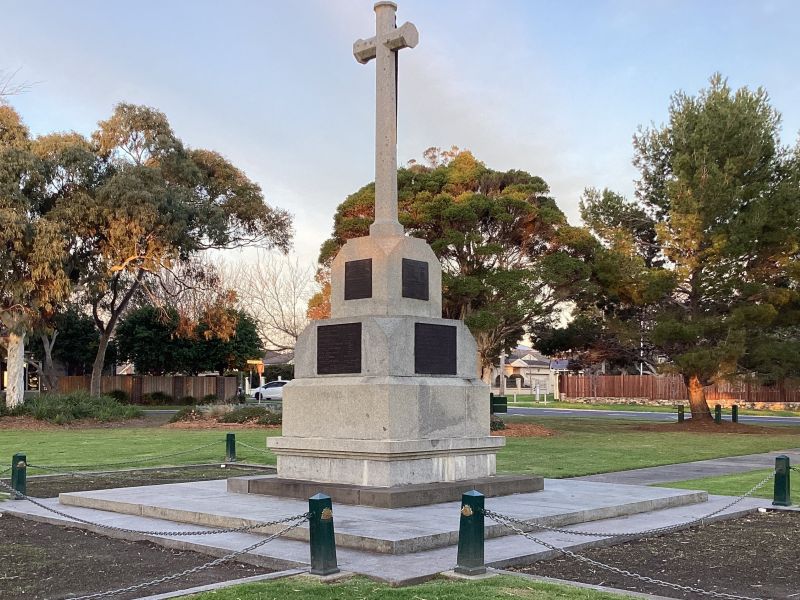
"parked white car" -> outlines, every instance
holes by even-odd
[[[253,396],[257,401],[266,400],[282,400],[282,388],[289,381],[281,380],[269,382],[252,390]]]

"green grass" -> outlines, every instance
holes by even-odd
[[[641,423],[608,419],[598,420],[555,417],[505,417],[507,422],[533,422],[555,430],[560,433],[550,437],[524,438],[506,438],[506,446],[497,457],[498,471],[537,474],[549,477],[567,477],[716,458],[800,447],[800,429],[783,427],[772,428],[776,433],[764,434],[710,434],[662,431],[639,431]]]
[[[226,430],[182,430],[159,428],[139,427],[133,428],[93,429],[66,429],[62,431],[35,431],[3,430],[0,434],[0,457],[8,457],[1,464],[7,464],[14,452],[24,452],[31,464],[49,465],[110,463],[133,459],[141,459],[179,452],[215,442],[214,446],[191,453],[134,465],[146,467],[216,462],[224,459]],[[236,430],[236,440],[264,450],[266,436],[279,435],[279,429],[260,430]],[[258,464],[275,464],[275,456],[237,445],[237,456],[240,462],[250,462]],[[29,474],[37,474],[37,469],[29,468]]]
[[[196,595],[190,598],[201,600],[336,600],[344,599],[373,600],[462,600],[469,598],[484,600],[507,600],[511,598],[527,600],[618,600],[627,597],[583,588],[571,587],[531,581],[524,578],[504,575],[476,581],[458,581],[438,579],[410,587],[395,588],[360,577],[354,577],[337,583],[327,584],[317,582],[307,577],[295,577],[260,583],[243,585]]]
[[[769,469],[765,469],[736,474],[710,477],[663,484],[659,484],[659,487],[665,487],[696,490],[704,490],[712,494],[734,496],[738,496],[748,491],[754,486],[759,483],[773,471]],[[791,494],[794,504],[800,503],[800,473],[792,472],[791,477]],[[773,499],[774,483],[770,482],[753,494],[754,497]]]
[[[530,473],[553,477],[564,477],[582,475],[800,447],[800,428],[776,427],[771,434],[706,434],[682,432],[640,431],[640,423],[622,420],[549,417],[507,417],[507,422],[535,422],[558,432],[556,436],[535,438],[507,438],[505,447],[498,455],[498,470],[502,472]],[[175,457],[153,460],[140,466],[161,466],[221,461],[224,455],[225,430],[184,430],[153,427],[73,429],[38,431],[3,430],[0,435],[0,464],[7,464],[14,452],[26,452],[30,463],[43,465],[108,463],[171,454],[214,442],[215,446]],[[280,435],[279,429],[235,429],[237,440],[263,450],[266,436]],[[240,446],[238,450],[239,460],[261,464],[275,464],[275,456]]]
[[[536,403],[533,396],[518,396],[519,402],[513,403],[513,396],[509,395],[509,407],[529,407],[563,409],[590,410],[602,410],[642,412],[678,413],[673,406],[662,406],[634,404],[630,403],[622,404],[589,404],[573,402],[551,401],[552,395],[548,397],[547,403],[542,402]],[[800,412],[784,410],[750,409],[739,408],[739,415],[768,416],[781,416],[796,417],[800,416]],[[730,408],[723,408],[723,416],[727,420],[730,414]],[[688,415],[688,400],[684,403]]]

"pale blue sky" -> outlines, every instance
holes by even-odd
[[[35,133],[72,129],[86,134],[122,100],[156,106],[167,114],[176,132],[189,146],[218,149],[262,185],[268,201],[296,215],[296,249],[302,258],[315,259],[320,242],[329,235],[335,208],[346,195],[373,179],[374,65],[360,66],[351,55],[352,41],[373,35],[372,0],[262,1],[139,0],[135,2],[0,0],[0,69],[20,70],[18,80],[38,82],[28,93],[12,100]],[[633,188],[631,137],[638,125],[664,122],[670,94],[678,88],[695,93],[715,70],[723,72],[734,86],[765,86],[784,118],[784,142],[794,144],[800,125],[800,1],[625,1],[399,0],[398,21],[413,20],[421,33],[418,47],[401,53],[398,156],[402,164],[431,145],[468,147],[491,168],[519,168],[544,177],[569,219],[577,223],[577,203],[584,186],[608,186],[629,195]]]

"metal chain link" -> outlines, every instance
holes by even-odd
[[[685,592],[690,592],[730,600],[766,600],[762,598],[742,596],[709,590],[665,581],[642,575],[629,570],[618,568],[556,546],[533,536],[512,524],[514,520],[490,511],[484,511],[485,515],[496,522],[506,526],[518,534],[540,545],[581,562],[591,565],[595,567],[644,582]]]
[[[194,574],[203,570],[208,569],[250,552],[266,544],[293,529],[300,526],[302,522],[308,519],[309,516],[307,512],[305,515],[293,517],[298,522],[292,524],[260,541],[245,548],[231,553],[193,568],[182,571],[178,573],[162,577],[146,582],[137,584],[123,588],[71,598],[70,600],[88,600],[113,596],[136,591],[164,583]]]
[[[270,451],[252,446],[246,443],[241,441],[237,441],[237,445],[253,450],[267,454],[272,454]]]
[[[225,533],[238,533],[245,532],[290,522],[302,516],[307,518],[307,513],[303,515],[297,515],[269,522],[261,522],[232,528],[184,531],[148,531],[136,530],[93,522],[50,507],[16,490],[1,480],[0,487],[9,491],[15,497],[25,500],[49,512],[76,522],[112,531],[152,536],[167,536],[171,537],[184,536],[196,536],[215,535]]]
[[[56,470],[60,469],[64,470],[113,466],[129,465],[150,462],[164,458],[169,458],[187,454],[211,447],[223,443],[219,441],[215,441],[198,447],[173,453],[155,456],[141,459],[115,462],[105,463],[70,465],[34,465],[28,462],[28,467],[46,470]]]
[[[604,532],[582,531],[551,526],[535,521],[527,521],[513,518],[506,515],[503,517],[525,528],[534,529],[541,529],[554,532],[591,537],[601,537],[618,538],[637,537],[645,535],[655,535],[673,532],[698,523],[702,524],[707,520],[727,510],[750,496],[772,479],[776,474],[772,473],[745,493],[726,505],[710,513],[683,523],[633,532],[620,533],[616,532]],[[496,514],[485,509],[484,513],[488,516]]]
[[[795,466],[790,466],[790,469],[799,473],[800,473],[800,468],[799,468]]]

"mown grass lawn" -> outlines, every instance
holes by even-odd
[[[141,461],[148,458],[182,452],[213,443],[210,447],[172,457],[163,458],[131,465],[144,467],[218,462],[224,460],[226,430],[180,430],[155,427],[142,427],[130,428],[116,427],[107,429],[96,428],[38,431],[0,430],[0,464],[10,466],[11,457],[16,452],[24,452],[30,465],[89,465],[120,462],[130,460]],[[275,458],[273,454],[246,448],[237,442],[242,442],[256,448],[266,450],[265,441],[267,436],[279,435],[279,429],[235,429],[237,444],[237,457],[239,461],[260,464],[275,464]],[[42,472],[32,467],[28,469],[31,475]]]
[[[338,583],[323,584],[306,577],[296,577],[233,587],[190,597],[199,600],[334,600],[347,599],[370,600],[462,600],[470,598],[477,600],[507,600],[511,598],[527,600],[621,600],[624,596],[586,589],[535,582],[520,577],[508,576],[499,576],[481,580],[468,582],[438,579],[410,587],[395,588],[360,577],[351,578]]]
[[[507,445],[498,455],[498,471],[539,474],[550,477],[567,477],[728,456],[800,447],[800,428],[774,427],[769,434],[705,434],[682,432],[656,432],[639,430],[640,423],[627,421],[534,417],[507,417],[508,421],[536,423],[555,430],[557,434],[550,437],[524,438],[507,438]],[[212,447],[142,463],[141,466],[158,466],[216,462],[224,458],[226,430],[180,430],[157,427],[117,427],[40,431],[0,430],[0,463],[9,465],[13,452],[25,452],[31,465],[88,465],[136,460],[182,452],[211,443]],[[278,429],[234,429],[238,441],[264,450],[266,437],[281,434]],[[275,455],[238,445],[239,461],[275,465]],[[29,474],[37,474],[32,467]]]
[[[738,496],[748,491],[773,472],[769,469],[750,471],[750,472],[688,480],[663,484],[659,484],[659,487],[665,487],[696,490],[704,490],[712,494],[734,496]],[[795,505],[800,504],[800,473],[792,472],[790,475],[792,500]],[[774,492],[774,480],[769,482],[751,496],[756,497],[772,499]]]
[[[559,432],[552,437],[507,438],[505,447],[497,456],[498,471],[537,474],[549,477],[567,477],[716,458],[800,447],[800,428],[778,427],[770,428],[768,434],[709,434],[674,431],[642,431],[638,422],[605,419],[529,417],[506,417],[507,422],[534,422]]]

